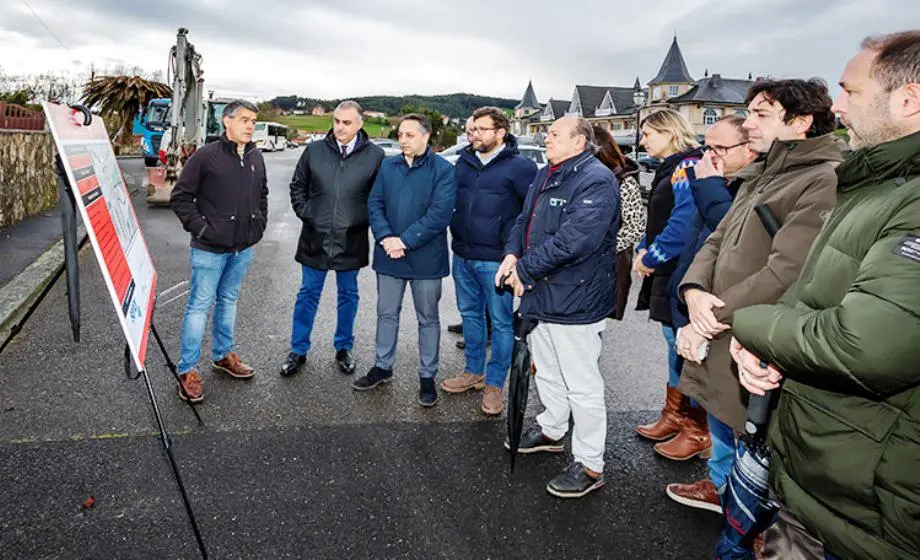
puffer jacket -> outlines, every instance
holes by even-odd
[[[920,132],[897,140],[855,152],[838,169],[838,203],[812,247],[798,281],[778,305],[762,305],[736,311],[733,322],[734,336],[752,353],[776,365],[785,377],[769,436],[772,448],[771,487],[791,513],[841,560],[896,560],[920,558],[920,311]]]

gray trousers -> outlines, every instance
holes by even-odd
[[[418,340],[421,378],[434,378],[437,373],[439,358],[440,328],[438,305],[441,297],[442,287],[442,279],[408,280],[377,273],[377,322],[376,345],[376,367],[389,370],[393,368],[396,359],[400,314],[406,285],[410,283],[418,324]]]

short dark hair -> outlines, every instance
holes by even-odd
[[[862,43],[862,48],[871,50],[876,52],[876,57],[872,65],[872,74],[883,86],[887,93],[910,83],[920,83],[920,30],[913,30],[904,32],[866,38]]]
[[[416,121],[424,133],[431,134],[433,129],[430,120],[422,114],[415,113],[411,113],[406,115],[400,120],[400,124],[406,121]]]
[[[493,125],[496,129],[502,129],[506,131],[506,134],[510,132],[510,120],[505,112],[496,107],[487,106],[479,108],[474,111],[472,116],[474,120],[484,117],[488,117],[491,118]]]
[[[743,141],[747,142],[749,139],[747,130],[742,126],[746,119],[745,117],[735,114],[720,117],[716,122],[723,122],[735,128],[741,137]]]
[[[760,94],[772,103],[778,103],[785,110],[784,122],[789,123],[797,117],[811,116],[813,122],[805,136],[809,138],[825,135],[833,131],[835,127],[835,118],[831,109],[833,102],[829,94],[826,82],[819,78],[812,78],[808,80],[797,79],[763,80],[755,82],[751,87],[745,100],[748,105]]]
[[[238,110],[242,108],[255,113],[258,114],[259,110],[257,106],[252,102],[241,99],[235,99],[226,105],[222,113],[222,117],[233,118]]]

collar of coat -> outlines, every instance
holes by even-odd
[[[878,183],[885,180],[899,177],[908,180],[914,176],[920,175],[920,132],[916,132],[907,136],[871,147],[859,149],[850,153],[845,161],[837,170],[839,189],[844,190],[868,183]]]
[[[237,153],[237,143],[229,139],[225,131],[219,138],[223,146],[229,149],[235,154]],[[250,140],[245,146],[244,154],[250,151],[255,148],[255,143]]]
[[[405,154],[401,154],[397,157],[395,159],[397,162],[408,167],[413,168],[421,167],[427,160],[429,158],[432,151],[430,146],[426,146],[426,151],[421,155],[413,157],[412,165],[410,167],[407,160]]]

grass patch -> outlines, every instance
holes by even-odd
[[[332,128],[332,114],[326,115],[296,115],[278,116],[277,122],[304,132],[310,132],[325,133]],[[384,126],[377,122],[365,121],[364,128],[370,137],[385,137],[389,131],[389,126],[384,131]]]

